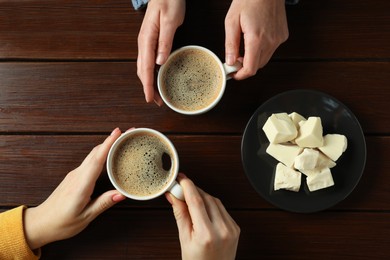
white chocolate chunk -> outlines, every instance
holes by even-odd
[[[327,156],[334,161],[337,161],[344,151],[346,150],[347,146],[347,139],[344,135],[336,134],[328,134],[324,136],[324,143],[322,147],[319,147],[320,151],[322,152]]]
[[[303,148],[300,147],[296,145],[288,144],[276,144],[270,143],[266,150],[266,152],[280,162],[281,162],[288,167],[291,168],[293,167],[295,158],[297,156],[302,152]]]
[[[276,168],[274,184],[274,190],[284,189],[297,192],[299,191],[301,184],[301,173],[292,169],[287,167],[281,163],[278,163]]]
[[[285,113],[280,113],[276,114],[272,114],[267,120],[262,129],[267,137],[270,143],[274,143],[274,144],[287,142],[296,138],[298,133],[297,129],[289,116]]]
[[[305,148],[302,153],[295,157],[294,162],[294,168],[301,171],[304,170],[312,170],[316,167],[318,160],[319,156],[319,152],[316,150],[308,148]]]
[[[321,120],[321,118],[317,117],[310,117],[305,121],[301,121],[299,125],[300,125],[298,137],[295,140],[296,144],[301,147],[314,148],[319,147],[323,145],[323,135],[322,137],[323,132]]]
[[[336,164],[336,163],[322,153],[318,151],[318,156],[316,165],[314,169],[300,169],[301,173],[302,173],[307,176],[309,176],[317,174],[322,171],[326,168],[332,168],[337,165]]]
[[[321,173],[322,168],[315,168],[311,170],[300,170],[300,172],[308,177],[309,176],[315,175],[319,173],[320,171]]]
[[[295,112],[293,112],[289,114],[289,116],[293,122],[297,129],[299,129],[299,123],[302,121],[306,121],[306,119],[301,115]]]
[[[319,156],[317,162],[316,168],[333,168],[337,164],[328,157],[321,152],[319,152]]]
[[[308,187],[311,192],[314,191],[329,187],[334,185],[333,177],[329,168],[323,168],[321,170],[307,176],[306,181]]]

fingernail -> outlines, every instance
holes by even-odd
[[[113,202],[119,202],[125,199],[125,196],[121,194],[115,194],[112,198]]]
[[[159,101],[155,99],[154,98],[154,102],[157,106],[161,107],[162,105],[161,101]]]
[[[161,65],[164,63],[164,56],[162,54],[158,54],[156,60],[156,64]]]
[[[227,65],[233,65],[235,61],[234,58],[234,56],[230,54],[229,53],[226,57],[226,61]]]
[[[187,178],[187,176],[183,173],[180,172],[178,175],[179,178],[184,179],[182,178]]]
[[[111,132],[110,136],[114,135],[119,129],[118,127],[116,128]]]
[[[168,201],[172,206],[173,204],[173,197],[172,199],[173,195],[168,192],[164,194],[166,195],[165,196]]]
[[[152,97],[149,97],[145,96],[145,99],[147,103],[151,103],[153,101]]]

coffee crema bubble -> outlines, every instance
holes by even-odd
[[[164,154],[167,154],[170,158],[174,158],[173,152],[169,148],[167,143],[160,138],[151,134],[140,133],[130,136],[122,142],[116,151],[113,158],[113,173],[116,183],[124,189],[127,193],[138,196],[149,196],[159,192],[169,183],[173,175],[172,169],[175,165],[171,165],[170,169],[164,169],[163,160]]]
[[[213,56],[203,50],[195,49],[189,49],[178,52],[170,58],[165,66],[165,70],[162,76],[162,90],[164,95],[173,106],[182,110],[189,111],[193,111],[202,109],[210,105],[218,96],[223,85],[223,78],[220,66]]]

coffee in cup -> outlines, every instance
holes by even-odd
[[[176,197],[183,200],[183,196],[180,185],[175,181],[178,173],[178,155],[173,145],[168,138],[159,132],[152,129],[144,128],[137,128],[129,131],[121,135],[112,146],[109,153],[107,161],[107,169],[109,177],[115,188],[129,198],[140,200],[145,200],[154,198],[161,195],[167,191],[171,191]],[[175,194],[178,189],[179,193]]]
[[[177,50],[170,55],[167,61],[160,69],[158,76],[158,88],[163,101],[172,109],[179,113],[191,115],[207,112],[217,104],[223,95],[226,85],[227,75],[238,70],[242,66],[229,66],[221,62],[217,56],[208,49],[198,46],[186,46]]]

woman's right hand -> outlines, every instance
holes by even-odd
[[[175,218],[177,222],[182,253],[182,259],[235,259],[240,232],[239,227],[226,210],[220,200],[212,196],[195,186],[194,183],[183,174],[179,174],[179,182],[183,189],[185,198],[185,202],[177,199],[169,193],[166,194],[167,199],[172,205]]]

